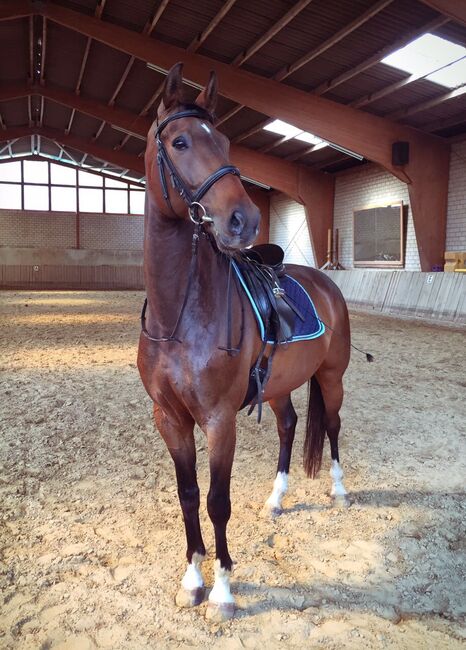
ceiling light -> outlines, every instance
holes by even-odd
[[[279,119],[275,119],[274,121],[264,126],[264,130],[272,132],[283,136],[292,138],[301,133],[301,130]]]

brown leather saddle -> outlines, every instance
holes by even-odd
[[[273,244],[265,244],[252,247],[241,252],[240,260],[235,260],[264,324],[265,332],[265,341],[281,344],[287,343],[292,338],[295,320],[297,316],[303,319],[302,315],[293,303],[289,300],[280,284],[280,279],[285,275],[284,252],[280,246]]]
[[[258,405],[258,423],[261,419],[262,399],[266,385],[271,373],[273,356],[278,345],[283,345],[292,339],[295,321],[297,317],[305,319],[296,307],[288,298],[280,283],[280,279],[285,275],[284,252],[280,246],[273,244],[263,244],[241,251],[240,257],[235,260],[245,284],[259,313],[264,326],[263,344],[262,349],[251,371],[248,389],[241,408],[250,405],[249,414]],[[270,354],[266,356],[266,347],[269,342],[273,345]]]

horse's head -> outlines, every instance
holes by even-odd
[[[219,249],[227,253],[249,246],[255,239],[259,230],[260,212],[246,192],[240,180],[238,170],[229,164],[229,140],[214,127],[212,115],[217,101],[217,83],[215,73],[211,73],[207,87],[200,93],[194,105],[183,102],[182,83],[182,64],[178,63],[170,71],[166,79],[162,101],[159,107],[156,121],[149,132],[145,163],[149,196],[155,200],[162,214],[167,218],[202,220],[206,229],[214,236]],[[198,204],[187,208],[194,201]]]

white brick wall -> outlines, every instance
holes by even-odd
[[[38,247],[45,246],[53,248],[75,248],[76,234],[75,213],[23,211],[17,210],[0,210],[0,246],[25,247]]]
[[[466,251],[466,141],[452,145],[449,182],[448,208],[446,246],[446,250],[455,251]]]
[[[67,249],[76,247],[76,213],[23,211],[13,210],[0,210],[0,246],[19,247],[31,247],[60,248]],[[80,248],[92,250],[128,250],[141,251],[143,246],[143,239],[144,217],[140,215],[114,215],[91,213],[93,214],[80,214]]]
[[[80,246],[82,249],[99,250],[142,250],[143,244],[144,215],[120,215],[100,214],[80,214]]]
[[[336,177],[334,211],[334,228],[339,228],[340,246],[340,263],[346,268],[353,268],[352,249],[353,229],[352,231],[353,210],[375,205],[387,205],[402,200],[404,204],[408,205],[408,217],[405,254],[405,270],[420,271],[420,264],[409,200],[407,185],[376,165],[370,165],[343,173]]]
[[[314,256],[312,250],[306,218],[304,206],[296,202],[283,193],[275,193],[271,196],[270,205],[270,228],[269,241],[279,245],[285,250],[285,262],[309,266],[315,266]]]

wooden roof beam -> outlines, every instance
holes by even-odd
[[[378,63],[384,58],[424,34],[435,30],[447,23],[449,19],[443,16],[439,16],[420,27],[414,30],[409,31],[396,41],[375,52],[372,56],[341,74],[331,79],[325,81],[311,91],[315,94],[321,95],[338,86],[372,67]]]
[[[466,113],[464,111],[460,113],[455,115],[448,118],[443,118],[437,119],[422,125],[422,129],[429,132],[433,132],[453,127],[461,124],[466,123]]]
[[[113,24],[105,23],[88,16],[55,4],[46,4],[42,10],[48,18],[62,25],[88,35],[110,46],[167,69],[178,60],[184,61],[186,78],[203,85],[206,80],[206,69],[216,70],[222,94],[260,112],[267,113],[272,117],[293,123],[297,127],[359,153],[368,159],[379,163],[395,174],[405,178],[391,163],[391,143],[396,140],[410,140],[417,143],[430,141],[434,146],[443,146],[440,141],[408,127],[394,123],[389,120],[342,105],[260,76],[240,70],[204,56],[189,53],[175,46],[157,41]]]
[[[31,0],[3,0],[0,4],[0,21],[12,20],[29,16],[36,13],[30,1]]]
[[[272,77],[274,80],[281,81],[295,72],[344,38],[371,18],[394,0],[380,0],[375,5],[364,12],[354,20],[347,25],[318,46],[310,51],[292,64],[283,67]],[[219,124],[226,122],[245,106],[241,105],[232,109],[219,119]]]
[[[171,0],[162,0],[157,9],[152,19],[146,23],[141,34],[148,36],[152,33],[170,1]],[[109,106],[113,106],[120,91],[133,67],[136,60],[136,56],[130,56],[130,57],[123,73],[108,103]],[[100,126],[97,132],[94,136],[94,140],[97,140],[105,125],[103,122]]]
[[[419,80],[423,79],[434,73],[446,68],[452,65],[452,62],[427,72],[423,72],[412,74],[377,91],[354,100],[347,105],[355,108],[359,108],[384,97],[407,85]]]
[[[129,135],[145,141],[152,122],[147,117],[143,117],[116,106],[110,107],[106,104],[93,99],[77,96],[72,92],[48,85],[41,86],[37,85],[32,86],[12,84],[0,90],[0,102],[26,96],[30,94],[35,94],[85,114],[102,120],[117,127]],[[254,155],[254,164],[260,158],[260,154],[251,150],[232,144],[232,152],[239,152],[242,160],[247,162],[247,154]],[[262,155],[262,159],[267,162],[267,166],[280,165],[280,159]],[[247,175],[256,180],[253,173],[247,173]],[[249,172],[253,169],[253,165],[248,163]],[[273,186],[273,182],[260,181]],[[288,170],[292,170],[293,166],[286,165]],[[316,180],[322,179],[316,172]],[[296,176],[296,170],[291,175]]]
[[[466,84],[464,84],[453,90],[443,93],[425,101],[393,112],[387,115],[392,119],[397,119],[395,120],[403,119],[417,113],[431,108],[451,99],[459,97],[466,93]]]
[[[390,4],[394,0],[380,0],[372,6],[319,45],[311,50],[293,63],[280,69],[273,77],[276,80],[281,81],[294,73],[305,65],[325,52],[361,26]]]
[[[466,26],[466,3],[460,0],[422,0],[420,1],[437,11],[447,16],[451,19]]]
[[[231,64],[235,66],[240,66],[250,58],[262,47],[267,43],[281,30],[299,14],[303,10],[309,5],[312,0],[299,0],[266,32],[260,37],[246,50],[237,55]],[[384,0],[386,2],[393,0]]]
[[[205,29],[193,39],[193,41],[188,45],[187,50],[189,52],[195,52],[204,42],[229,11],[234,4],[238,0],[228,0],[212,19]]]
[[[29,43],[29,83],[33,83],[34,79],[34,18],[31,14],[29,17],[28,23]]]
[[[24,126],[10,128],[5,131],[0,131],[0,140],[4,141],[29,136],[33,138],[36,136],[40,136],[50,140],[62,146],[67,146],[92,156],[100,160],[109,162],[122,169],[127,168],[139,173],[144,174],[144,162],[133,155],[123,152],[117,152],[80,138],[70,134],[64,134],[62,131],[45,127],[30,127]]]
[[[75,88],[75,93],[79,94],[81,90],[81,86],[90,51],[91,44],[92,42],[92,38],[88,36],[85,48],[81,62],[80,69],[77,80]],[[94,13],[94,14],[97,19],[101,19],[102,14],[105,8],[106,0],[98,0]],[[72,110],[70,117],[65,133],[69,134],[71,130],[75,115],[75,111]]]
[[[46,61],[47,43],[47,20],[44,16],[43,21],[42,30],[42,34],[40,46],[38,49],[38,57],[40,57],[40,66],[39,83],[44,85],[45,65]]]
[[[56,4],[38,5],[41,14],[68,28],[85,34],[115,48],[165,69],[180,61],[184,62],[186,78],[202,86],[206,81],[206,70],[212,69],[217,72],[222,94],[234,101],[276,118],[292,123],[298,128],[352,150],[377,163],[408,184],[422,270],[430,270],[434,264],[442,264],[445,240],[448,187],[449,146],[440,139],[384,118],[336,103],[278,82],[250,73],[198,54],[193,54],[167,43],[162,43],[114,24],[106,23]],[[402,168],[393,165],[391,157],[392,143],[401,140],[410,143],[410,162]],[[269,156],[275,162],[277,158]]]

